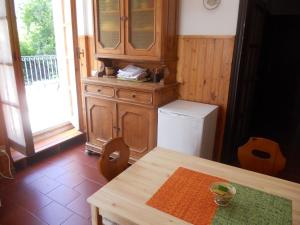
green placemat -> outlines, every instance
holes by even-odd
[[[234,183],[230,183],[235,187],[237,191],[236,195],[227,207],[218,207],[218,208],[212,222],[212,225],[292,225],[292,201],[290,200],[273,195],[264,192],[240,185]]]

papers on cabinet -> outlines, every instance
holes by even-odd
[[[125,80],[140,81],[145,79],[148,77],[147,70],[143,68],[138,67],[133,65],[129,65],[122,69],[119,69],[118,71],[117,78],[120,79]]]

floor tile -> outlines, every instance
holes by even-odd
[[[5,189],[7,189],[5,188],[17,182],[16,180],[2,179],[0,179],[0,192],[4,190]]]
[[[90,181],[88,180],[86,180],[84,181],[73,189],[75,190],[86,196],[90,196],[91,195],[97,191],[101,188],[101,185],[98,184]]]
[[[15,180],[8,180],[0,179],[0,196],[2,203],[0,210],[0,225],[54,225],[58,224],[71,225],[91,225],[90,210],[90,205],[86,202],[87,197],[94,193],[102,187],[105,180],[99,173],[97,167],[99,157],[94,155],[92,156],[84,154],[84,145],[81,145],[69,148],[29,166],[21,171],[18,171],[15,176]]]
[[[60,176],[66,172],[66,170],[58,166],[56,166],[50,165],[50,166],[42,170],[41,173],[42,173],[48,177],[54,179]]]
[[[32,186],[29,184],[25,183],[21,181],[15,180],[15,181],[11,183],[11,184],[4,187],[0,192],[0,197],[3,196],[12,196],[21,191],[29,191],[34,190]]]
[[[81,196],[69,204],[70,205],[66,206],[74,212],[86,219],[89,219],[91,215],[91,210],[90,206],[87,202],[87,197],[83,195]]]
[[[105,178],[101,176],[97,169],[86,165],[78,161],[73,161],[73,162],[69,164],[64,167],[67,171],[77,173],[90,180],[99,184],[105,184],[106,182]]]
[[[31,171],[27,171],[25,170],[20,173],[19,172],[16,176],[16,180],[17,178],[18,180],[23,182],[29,184],[44,176],[40,171],[33,170]]]
[[[74,172],[79,173],[79,174],[83,172],[86,166],[75,160],[67,164],[63,167],[66,171],[70,172]]]
[[[97,169],[98,168],[99,160],[99,156],[97,155],[88,155],[84,153],[81,153],[74,156],[75,160],[76,160],[87,166],[92,167]]]
[[[101,185],[102,186],[107,183],[106,179],[102,176],[101,175],[99,171],[95,169],[90,167],[86,167],[82,172],[82,176],[92,181]]]
[[[70,155],[67,155],[63,157],[60,155],[56,157],[52,157],[49,161],[50,162],[52,166],[57,166],[62,167],[73,161],[75,158],[74,156],[69,154]]]
[[[80,196],[80,193],[70,188],[63,186],[59,186],[59,187],[55,189],[46,195],[49,197],[59,203],[63,205],[66,205],[73,201],[78,197]]]
[[[67,221],[62,224],[63,225],[91,225],[91,221],[83,218],[82,217],[75,214],[73,214]]]
[[[80,184],[85,180],[80,174],[73,172],[66,172],[66,173],[62,175],[57,178],[56,177],[56,181],[60,182],[62,184],[71,188],[72,188]]]
[[[76,160],[69,164],[68,164],[64,167],[67,171],[74,172],[80,174],[84,177],[87,178],[92,181],[102,185],[106,183],[106,181],[104,177],[99,173],[98,168],[95,168],[87,165],[79,161]]]
[[[49,224],[50,225],[60,225],[60,224],[65,222],[67,219],[73,215],[73,213],[69,210],[57,203],[53,202],[51,203],[37,212],[36,215],[45,222]]]
[[[33,188],[39,191],[44,194],[46,194],[53,190],[59,186],[60,186],[60,183],[52,179],[45,176],[37,180],[30,184]]]
[[[26,209],[32,212],[38,211],[40,209],[44,207],[52,202],[52,200],[45,195],[37,191],[29,190],[31,191],[23,191],[23,190],[14,194],[11,198],[14,202]]]
[[[6,195],[5,197],[1,197],[1,201],[0,216],[0,224],[2,224],[5,217],[12,212],[13,212],[13,210],[17,207],[19,207],[14,203],[12,203],[14,202],[10,200],[12,199],[8,199]]]
[[[16,206],[11,211],[7,212],[4,216],[0,216],[0,223],[4,225],[47,225],[47,224],[26,210],[20,207]]]

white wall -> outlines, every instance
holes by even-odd
[[[86,35],[93,35],[93,19],[92,4],[92,0],[76,0],[77,19],[78,33],[79,36]]]
[[[218,8],[213,10],[208,10],[204,8],[203,4],[203,0],[180,0],[179,21],[179,34],[182,35],[235,35],[236,33],[237,20],[238,16],[239,0],[223,0]]]
[[[183,35],[235,35],[237,22],[239,4],[239,0],[223,0],[218,8],[214,10],[208,10],[204,8],[203,4],[203,0],[180,0],[179,19],[179,30],[178,34]],[[93,25],[92,0],[76,0],[77,4],[77,11],[78,31],[79,35],[93,35]]]
[[[92,0],[84,0],[82,1],[86,2],[86,9],[85,7],[86,15],[85,13],[87,21],[86,32],[87,35],[93,35],[93,5]]]
[[[85,29],[86,25],[85,17],[84,12],[85,14],[85,6],[83,4],[83,0],[76,0],[76,9],[77,21],[78,35],[85,35],[86,33]]]

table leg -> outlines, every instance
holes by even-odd
[[[92,225],[102,225],[102,218],[99,213],[99,209],[96,207],[92,205],[91,206],[91,213]]]

